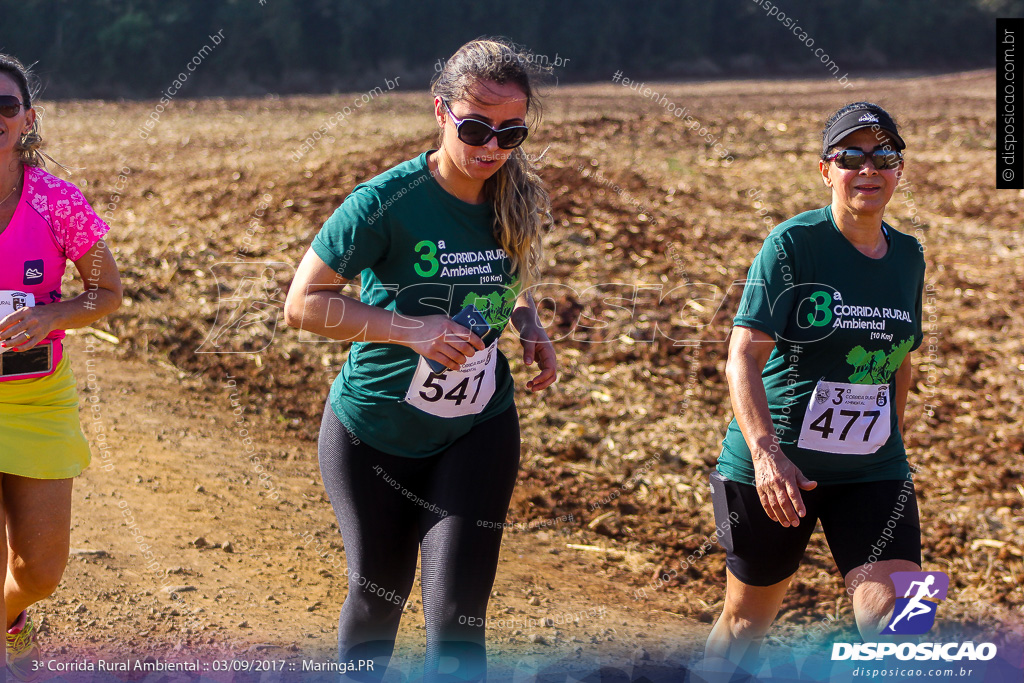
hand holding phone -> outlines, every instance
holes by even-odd
[[[473,304],[469,304],[451,319],[452,321],[471,331],[483,340],[484,336],[490,331],[490,327],[483,315]],[[448,370],[443,364],[437,361],[425,358],[426,362],[434,373],[440,373]]]

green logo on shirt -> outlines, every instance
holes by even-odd
[[[888,384],[893,374],[900,366],[913,345],[913,336],[901,342],[892,345],[890,353],[886,354],[881,350],[869,352],[859,345],[853,348],[846,357],[847,362],[855,368],[854,372],[848,377],[850,382],[856,384]]]
[[[807,322],[811,325],[817,327],[822,327],[828,324],[832,320],[833,314],[829,307],[832,302],[832,296],[827,292],[819,290],[813,293],[808,299],[815,304],[814,313],[807,313]],[[825,315],[821,320],[817,320],[819,311]]]
[[[414,251],[420,255],[420,260],[429,265],[425,268],[418,263],[414,264],[414,269],[417,275],[424,277],[430,277],[436,274],[439,268],[439,263],[436,257],[437,249],[436,244],[428,240],[423,240],[415,245]]]
[[[514,307],[517,292],[512,288],[505,288],[501,291],[493,291],[486,296],[471,292],[466,295],[460,307],[472,304],[479,310],[493,329],[500,329],[508,320]]]

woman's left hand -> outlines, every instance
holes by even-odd
[[[546,388],[557,380],[557,361],[554,348],[544,329],[534,321],[529,321],[519,331],[519,335],[523,348],[523,355],[524,363],[529,366],[536,360],[541,372],[525,385],[532,392],[537,392]]]
[[[47,304],[33,307],[23,307],[5,316],[0,322],[0,344],[8,350],[24,352],[40,344],[56,327],[57,317]]]

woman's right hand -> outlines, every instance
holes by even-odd
[[[774,348],[774,339],[763,331],[737,325],[733,328],[726,371],[730,390],[730,396],[737,422],[750,449],[753,463],[755,485],[762,505],[770,519],[786,527],[797,526],[806,512],[800,491],[814,489],[818,484],[807,479],[780,449],[771,416],[761,374]]]
[[[403,326],[404,332],[397,342],[411,349],[425,358],[439,362],[450,370],[456,370],[478,351],[485,349],[485,345],[479,336],[443,315],[420,316],[405,319],[419,322],[420,326]]]
[[[785,527],[796,527],[806,511],[800,490],[813,490],[818,483],[807,479],[797,467],[775,445],[774,449],[753,457],[755,485],[761,502],[769,518]]]

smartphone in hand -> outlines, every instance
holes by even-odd
[[[468,329],[482,339],[491,329],[483,315],[473,304],[469,304],[451,319],[452,321]],[[426,359],[427,364],[436,375],[448,370],[442,363],[430,359]]]

